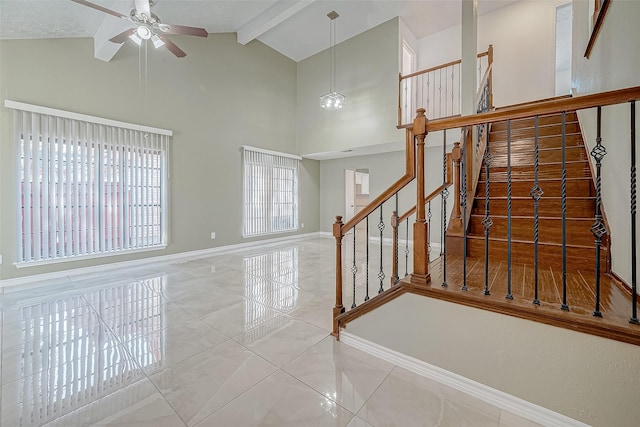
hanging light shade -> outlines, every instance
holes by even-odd
[[[335,19],[339,16],[337,12],[333,11],[327,14],[327,16],[330,20],[330,48],[329,52],[330,56],[330,87],[329,92],[321,96],[320,97],[320,105],[323,109],[334,110],[342,109],[346,105],[346,100],[345,96],[334,89],[335,79]]]

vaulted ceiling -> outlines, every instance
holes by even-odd
[[[336,22],[336,43],[342,42],[399,15],[416,37],[420,38],[460,23],[461,0],[243,0],[155,0],[152,9],[164,22],[205,28],[210,33],[237,33],[239,43],[245,44],[257,39],[295,61],[300,61],[329,47],[329,20],[325,14],[335,9],[341,15]],[[108,38],[126,29],[128,22],[67,0],[0,0],[0,39],[68,38],[73,37],[94,37],[96,41],[96,56],[108,61],[118,50],[119,46],[108,42]],[[99,5],[128,15],[133,6],[133,0],[89,0]],[[485,13],[519,0],[478,0],[479,14]]]

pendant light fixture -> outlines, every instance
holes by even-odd
[[[342,109],[345,104],[345,96],[334,90],[335,78],[335,19],[339,16],[337,12],[333,11],[327,14],[327,16],[330,20],[330,47],[329,51],[330,59],[330,87],[329,92],[321,96],[320,97],[320,106],[325,109],[330,110],[335,110]]]

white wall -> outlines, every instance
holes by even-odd
[[[590,17],[592,12],[589,8],[588,2],[573,0],[573,38],[572,85],[577,96],[635,86],[640,86],[640,51],[637,44],[640,39],[640,2],[623,0],[612,2],[589,59],[583,57],[590,35]],[[604,207],[610,229],[612,248],[612,270],[621,277],[627,284],[631,284],[630,227],[630,114],[628,105],[603,108],[603,120],[602,139],[607,151],[602,168],[602,190]],[[596,110],[578,112],[585,141],[590,151],[596,143]],[[640,108],[637,107],[636,129],[640,134]],[[637,155],[640,159],[640,150],[636,142]],[[640,216],[636,227],[640,230]]]
[[[493,79],[494,105],[499,107],[529,101],[551,97],[555,95],[555,8],[568,0],[524,0],[478,16],[478,52],[485,52],[490,44],[494,45],[494,69]],[[459,25],[419,40],[418,58],[421,69],[435,66],[461,58],[461,28]]]
[[[345,108],[337,111],[329,111],[319,108],[319,96],[329,91],[329,49],[297,63],[297,109],[296,124],[298,151],[302,155],[332,151],[341,151],[358,147],[404,141],[404,131],[396,130],[397,116],[399,37],[399,20],[395,18],[335,46],[336,60],[336,84],[334,89],[345,95],[347,104]]]
[[[404,295],[349,323],[346,329],[349,333],[455,373],[594,426],[640,426],[640,353],[637,346],[464,306],[410,294]]]

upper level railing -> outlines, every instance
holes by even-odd
[[[405,75],[399,74],[398,97],[398,126],[412,124],[415,112],[419,108],[424,108],[426,117],[430,120],[445,117],[460,115],[461,93],[461,68],[462,60],[454,61]],[[477,54],[478,80],[478,87],[482,87],[482,81],[486,72],[493,64],[493,46],[489,45],[488,51]],[[488,106],[492,106],[492,76],[489,72],[488,76],[489,88]]]

